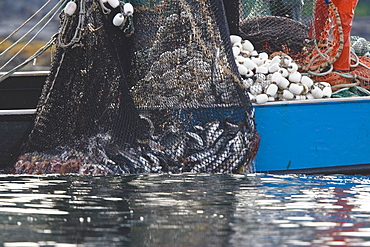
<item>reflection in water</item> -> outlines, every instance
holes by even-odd
[[[370,246],[370,181],[369,177],[353,176],[320,176],[251,174],[246,176],[238,175],[149,175],[101,177],[93,176],[0,176],[0,242],[5,246],[246,246]]]

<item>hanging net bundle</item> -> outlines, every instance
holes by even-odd
[[[53,61],[50,75],[46,81],[38,105],[34,126],[14,167],[14,173],[43,174],[52,173],[109,174],[167,172],[244,173],[252,170],[251,163],[258,149],[259,137],[253,122],[253,110],[248,98],[240,87],[240,80],[231,49],[229,34],[222,1],[175,0],[166,2],[157,0],[131,1],[135,12],[130,11],[130,6],[118,0],[118,6],[113,6],[101,0],[80,0],[69,4],[62,14],[60,28],[57,38],[57,48]]]
[[[241,0],[240,9],[240,34],[242,38],[251,41],[258,52],[266,52],[270,54],[277,52],[282,52],[291,57],[297,62],[300,67],[301,71],[306,71],[321,72],[333,63],[339,56],[343,48],[343,40],[342,29],[339,15],[337,9],[331,1],[309,0],[305,1],[297,0],[279,0],[273,1],[261,0],[255,1]]]

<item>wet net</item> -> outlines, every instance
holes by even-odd
[[[34,128],[24,146],[14,168],[15,173],[43,174],[48,173],[115,174],[159,172],[178,173],[182,172],[241,173],[251,171],[251,163],[258,149],[259,137],[253,122],[253,111],[248,98],[240,87],[240,79],[233,58],[223,4],[220,0],[131,1],[135,11],[132,16],[130,6],[122,2],[95,0],[78,0],[66,7],[78,7],[72,15],[62,12],[60,29],[57,39],[57,47],[50,74],[46,82],[38,105]]]

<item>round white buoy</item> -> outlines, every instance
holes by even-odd
[[[302,93],[303,91],[303,86],[296,83],[291,83],[289,86],[289,91],[296,95],[298,95]]]
[[[250,52],[246,50],[242,49],[240,53],[242,55],[246,57],[249,57],[250,56]]]
[[[301,77],[302,77],[301,73],[300,73],[296,71],[294,72],[289,74],[288,79],[290,82],[297,83],[301,81]]]
[[[117,13],[113,19],[113,25],[118,27],[122,25],[124,22],[125,18],[123,14],[121,13]]]
[[[290,100],[294,98],[294,94],[288,90],[283,90],[283,98],[289,100]]]
[[[287,66],[289,66],[292,61],[292,58],[289,56],[284,56],[283,59],[283,63]]]
[[[71,1],[69,2],[68,2],[64,10],[65,14],[69,16],[71,16],[75,13],[77,8],[77,4],[75,2]]]
[[[276,64],[274,63],[280,64],[281,60],[280,56],[276,55],[278,56],[274,56],[271,60],[271,64]]]
[[[274,97],[276,94],[278,90],[278,86],[275,84],[270,84],[267,89],[266,92],[267,95]]]
[[[306,87],[311,88],[313,84],[313,80],[309,77],[305,75],[301,77],[301,82],[302,84],[308,86]]]
[[[242,65],[238,65],[240,66],[236,66],[238,67],[238,71],[240,75],[244,76],[248,73],[248,69],[244,66]]]
[[[277,83],[275,84],[279,84],[282,78],[282,75],[278,72],[274,72],[271,77],[271,81]]]
[[[242,43],[242,47],[244,51],[245,50],[249,52],[252,52],[254,49],[254,47],[252,43],[248,40],[244,40]]]
[[[134,9],[131,3],[125,3],[123,7],[123,13],[124,15],[129,16],[133,15],[134,11]]]
[[[257,66],[261,66],[262,65],[264,61],[260,59],[257,57],[251,57],[251,61],[254,62]]]
[[[233,45],[232,50],[234,57],[238,56],[239,55],[241,50],[240,49],[239,47],[234,46]]]
[[[250,56],[255,57],[259,56],[258,55],[258,52],[255,50],[251,51],[251,52]]]
[[[272,73],[277,72],[280,68],[279,64],[277,63],[272,63],[271,61],[271,65],[269,67],[269,72]]]
[[[288,77],[289,73],[285,68],[281,68],[277,71],[284,77]]]
[[[117,8],[119,5],[120,4],[119,0],[108,0],[108,4],[113,8]]]
[[[251,59],[247,58],[244,60],[244,61],[243,65],[247,68],[251,70],[253,70],[257,68],[257,66]]]
[[[232,44],[240,42],[239,43],[243,42],[242,41],[242,38],[240,36],[236,35],[230,35],[230,40]]]
[[[330,98],[332,94],[332,88],[329,86],[327,86],[322,89],[323,93],[323,98]]]
[[[238,55],[239,56],[235,56],[235,60],[237,64],[243,64],[245,60],[246,59],[242,56]]]
[[[278,84],[277,82],[278,87],[282,89],[286,89],[289,85],[290,84],[289,80],[284,77],[283,76]]]
[[[306,98],[310,100],[311,100],[315,99],[313,95],[311,94],[313,93],[308,93],[307,95],[306,93]]]
[[[266,52],[263,52],[259,53],[258,57],[262,60],[267,60],[268,58],[268,54]]]
[[[324,96],[323,92],[319,87],[315,86],[313,87],[315,88],[311,90],[311,93],[315,99],[318,99],[323,98],[323,94]]]
[[[262,104],[268,102],[268,98],[269,98],[267,94],[260,94],[256,96],[255,99],[257,104]]]
[[[297,71],[298,69],[298,65],[296,63],[292,62],[291,62],[287,68],[288,72],[293,73]]]
[[[254,74],[252,70],[248,69],[247,74],[246,72],[245,77],[250,78],[254,76]]]
[[[261,66],[260,66],[256,68],[256,73],[267,74],[268,74],[268,68]]]
[[[236,47],[238,47],[241,51],[242,49],[242,44],[238,42],[236,43],[235,43],[231,46]]]

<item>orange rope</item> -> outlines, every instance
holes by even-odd
[[[342,27],[339,14],[336,8],[332,2],[329,2],[328,9],[328,14],[326,18],[319,18],[319,20],[325,20],[323,27],[324,28],[319,37],[312,37],[316,40],[316,44],[311,47],[307,47],[303,54],[300,54],[299,58],[295,58],[301,69],[305,71],[320,72],[335,62],[341,54],[343,47],[344,40],[343,39],[343,34]]]

